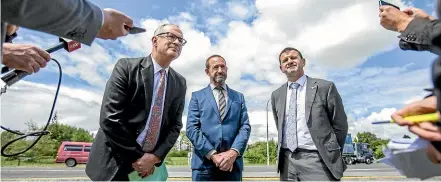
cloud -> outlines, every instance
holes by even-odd
[[[332,77],[336,76],[336,85],[342,97],[345,107],[346,112],[353,115],[358,116],[364,115],[370,111],[390,107],[401,107],[406,104],[417,99],[420,99],[429,94],[429,93],[423,90],[423,88],[430,88],[431,84],[429,76],[430,72],[428,68],[418,69],[413,69],[409,66],[404,66],[400,67],[384,68],[377,67],[354,69],[352,71],[346,72],[333,73]]]
[[[351,117],[348,117],[349,129],[348,133],[351,133],[353,137],[359,132],[370,132],[375,134],[379,137],[385,139],[396,138],[400,138],[406,135],[411,136],[413,139],[415,136],[414,134],[408,131],[407,127],[402,127],[395,124],[382,124],[376,125],[370,124],[375,121],[379,121],[390,120],[392,114],[397,110],[394,108],[384,108],[379,112],[375,112],[371,113],[368,117],[362,118],[355,120]]]
[[[247,18],[248,15],[249,17],[249,9],[245,6],[239,3],[230,3],[229,6],[230,12],[233,16],[237,17],[237,18],[242,20]]]
[[[23,81],[20,81],[13,86],[8,88],[7,92],[1,96],[1,121],[2,125],[12,129],[26,129],[25,123],[30,120],[36,123],[40,126],[43,126],[48,120],[55,95],[56,87],[51,85],[47,85]],[[58,113],[60,122],[74,126],[84,128],[90,130],[94,130],[98,128],[100,107],[103,93],[99,92],[92,92],[85,89],[72,88],[61,86],[55,109]]]
[[[116,41],[106,41],[98,40],[90,47],[86,46],[73,53],[55,53],[62,65],[64,73],[71,77],[84,80],[94,91],[84,88],[82,84],[76,87],[62,87],[62,94],[56,108],[66,121],[93,130],[97,128],[99,111],[103,89],[116,61],[123,57],[139,57],[149,55],[152,47],[151,38],[156,27],[164,23],[177,23],[181,28],[185,38],[188,42],[183,49],[181,56],[170,65],[187,79],[186,107],[192,93],[208,85],[209,81],[204,71],[206,58],[212,54],[219,54],[225,57],[229,68],[227,84],[245,95],[253,128],[251,140],[266,139],[266,112],[263,111],[272,91],[277,88],[286,81],[286,77],[280,72],[278,58],[279,52],[285,47],[289,46],[298,48],[306,58],[306,74],[312,77],[327,79],[335,82],[344,102],[347,113],[357,121],[376,111],[382,113],[382,108],[397,107],[425,95],[421,89],[430,85],[427,69],[412,70],[412,64],[401,67],[361,67],[372,55],[384,53],[397,47],[397,34],[384,29],[379,25],[378,10],[378,3],[372,1],[352,0],[342,0],[338,2],[318,0],[298,1],[290,0],[256,0],[254,5],[241,0],[229,3],[214,0],[202,1],[202,5],[193,2],[194,8],[187,12],[182,12],[162,19],[146,18],[136,20],[146,29],[146,33],[127,36]],[[20,122],[31,119],[43,123],[49,113],[48,109],[55,87],[36,83],[23,82],[2,97],[2,121],[9,121],[8,125],[18,126]],[[41,38],[34,36],[27,42],[47,45],[46,37]],[[405,3],[393,1],[402,7]],[[23,97],[32,95],[38,96],[31,98]],[[21,112],[25,115],[12,114]],[[220,2],[225,4],[219,7]]]
[[[212,5],[217,3],[217,0],[201,0],[203,5],[210,6],[208,5]]]
[[[216,16],[209,18],[206,20],[209,25],[214,26],[220,25],[224,20],[224,18],[218,15],[219,16]]]

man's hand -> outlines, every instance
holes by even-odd
[[[7,35],[11,35],[15,33],[17,31],[18,31],[19,28],[20,27],[12,24],[7,24],[6,27],[6,33]]]
[[[216,168],[217,166],[218,168],[221,163],[223,159],[223,154],[214,154],[211,156],[211,160],[216,164]]]
[[[403,126],[408,126],[409,131],[415,134],[424,139],[431,141],[441,141],[441,133],[440,128],[429,122],[418,123],[414,123],[410,121],[405,120],[404,117],[409,116],[415,115],[432,113],[437,112],[437,101],[435,96],[431,96],[422,100],[414,102],[408,105],[392,114],[392,118],[398,125]]]
[[[429,160],[436,164],[440,164],[441,162],[441,154],[433,145],[429,145],[427,152],[427,157],[428,155]]]
[[[410,16],[414,18],[419,18],[431,20],[436,20],[436,18],[431,16],[423,10],[421,9],[410,7],[412,8],[410,8],[403,10],[403,12]]]
[[[425,99],[413,102],[401,109],[392,114],[392,118],[398,125],[402,126],[406,125],[409,126],[416,124],[410,121],[404,120],[404,117],[409,116],[432,113],[437,112],[437,107],[436,98],[435,96],[431,96],[426,98]]]
[[[133,163],[132,162],[132,166],[140,175],[140,176],[144,178],[152,174],[153,174],[155,167],[154,165],[159,162],[160,162],[159,158],[152,154],[146,153],[142,156],[142,157]]]
[[[238,155],[238,153],[234,150],[231,149],[225,152],[221,153],[223,158],[219,166],[220,170],[225,171],[229,171],[231,172],[233,168],[233,164],[235,161]]]
[[[441,132],[439,128],[440,127],[438,127],[432,123],[428,122],[422,122],[424,123],[420,123],[408,126],[409,131],[419,136],[419,137],[429,141],[441,141]]]
[[[125,26],[132,27],[133,25],[133,21],[131,18],[124,14],[116,10],[108,8],[104,9],[103,10],[104,17],[104,22],[98,33],[97,37],[103,39],[110,39],[115,40],[116,38],[128,35],[128,31],[125,27]]]
[[[25,71],[30,74],[38,72],[40,68],[44,68],[51,57],[46,51],[33,45],[22,44],[18,44],[4,43],[3,46],[3,60],[2,64],[3,64],[10,68],[16,68],[14,69]]]
[[[391,6],[384,5],[386,6],[380,6],[380,15],[379,13],[380,19],[380,24],[385,28],[392,31],[403,32],[407,27],[411,20],[413,20],[413,17]]]

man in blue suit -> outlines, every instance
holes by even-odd
[[[194,152],[191,165],[193,181],[238,181],[242,180],[243,161],[243,156],[249,137],[251,130],[244,98],[243,94],[228,87],[225,83],[227,76],[227,68],[225,59],[219,55],[212,55],[206,61],[206,67],[205,72],[209,76],[211,84],[201,90],[192,93],[191,100],[189,104],[186,132],[187,136],[194,146]]]

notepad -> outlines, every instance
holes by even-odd
[[[397,169],[399,173],[409,178],[418,178],[424,180],[436,176],[441,176],[441,164],[435,164],[431,162],[428,158],[426,153],[429,142],[420,138],[411,143],[407,142],[398,142],[395,140],[391,140],[388,145],[383,151],[385,155],[385,157],[379,160],[379,161]]]
[[[168,172],[164,161],[161,166],[157,167],[155,165],[155,169],[153,173],[145,178],[140,177],[137,171],[135,171],[131,172],[128,176],[130,181],[167,181],[168,176]]]

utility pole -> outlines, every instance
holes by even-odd
[[[267,128],[266,134],[267,150],[267,166],[271,165],[270,164],[269,149],[269,124],[268,126],[269,120],[268,107],[270,100],[271,102],[271,97],[267,102],[266,109],[267,120],[266,121],[266,130]]]

